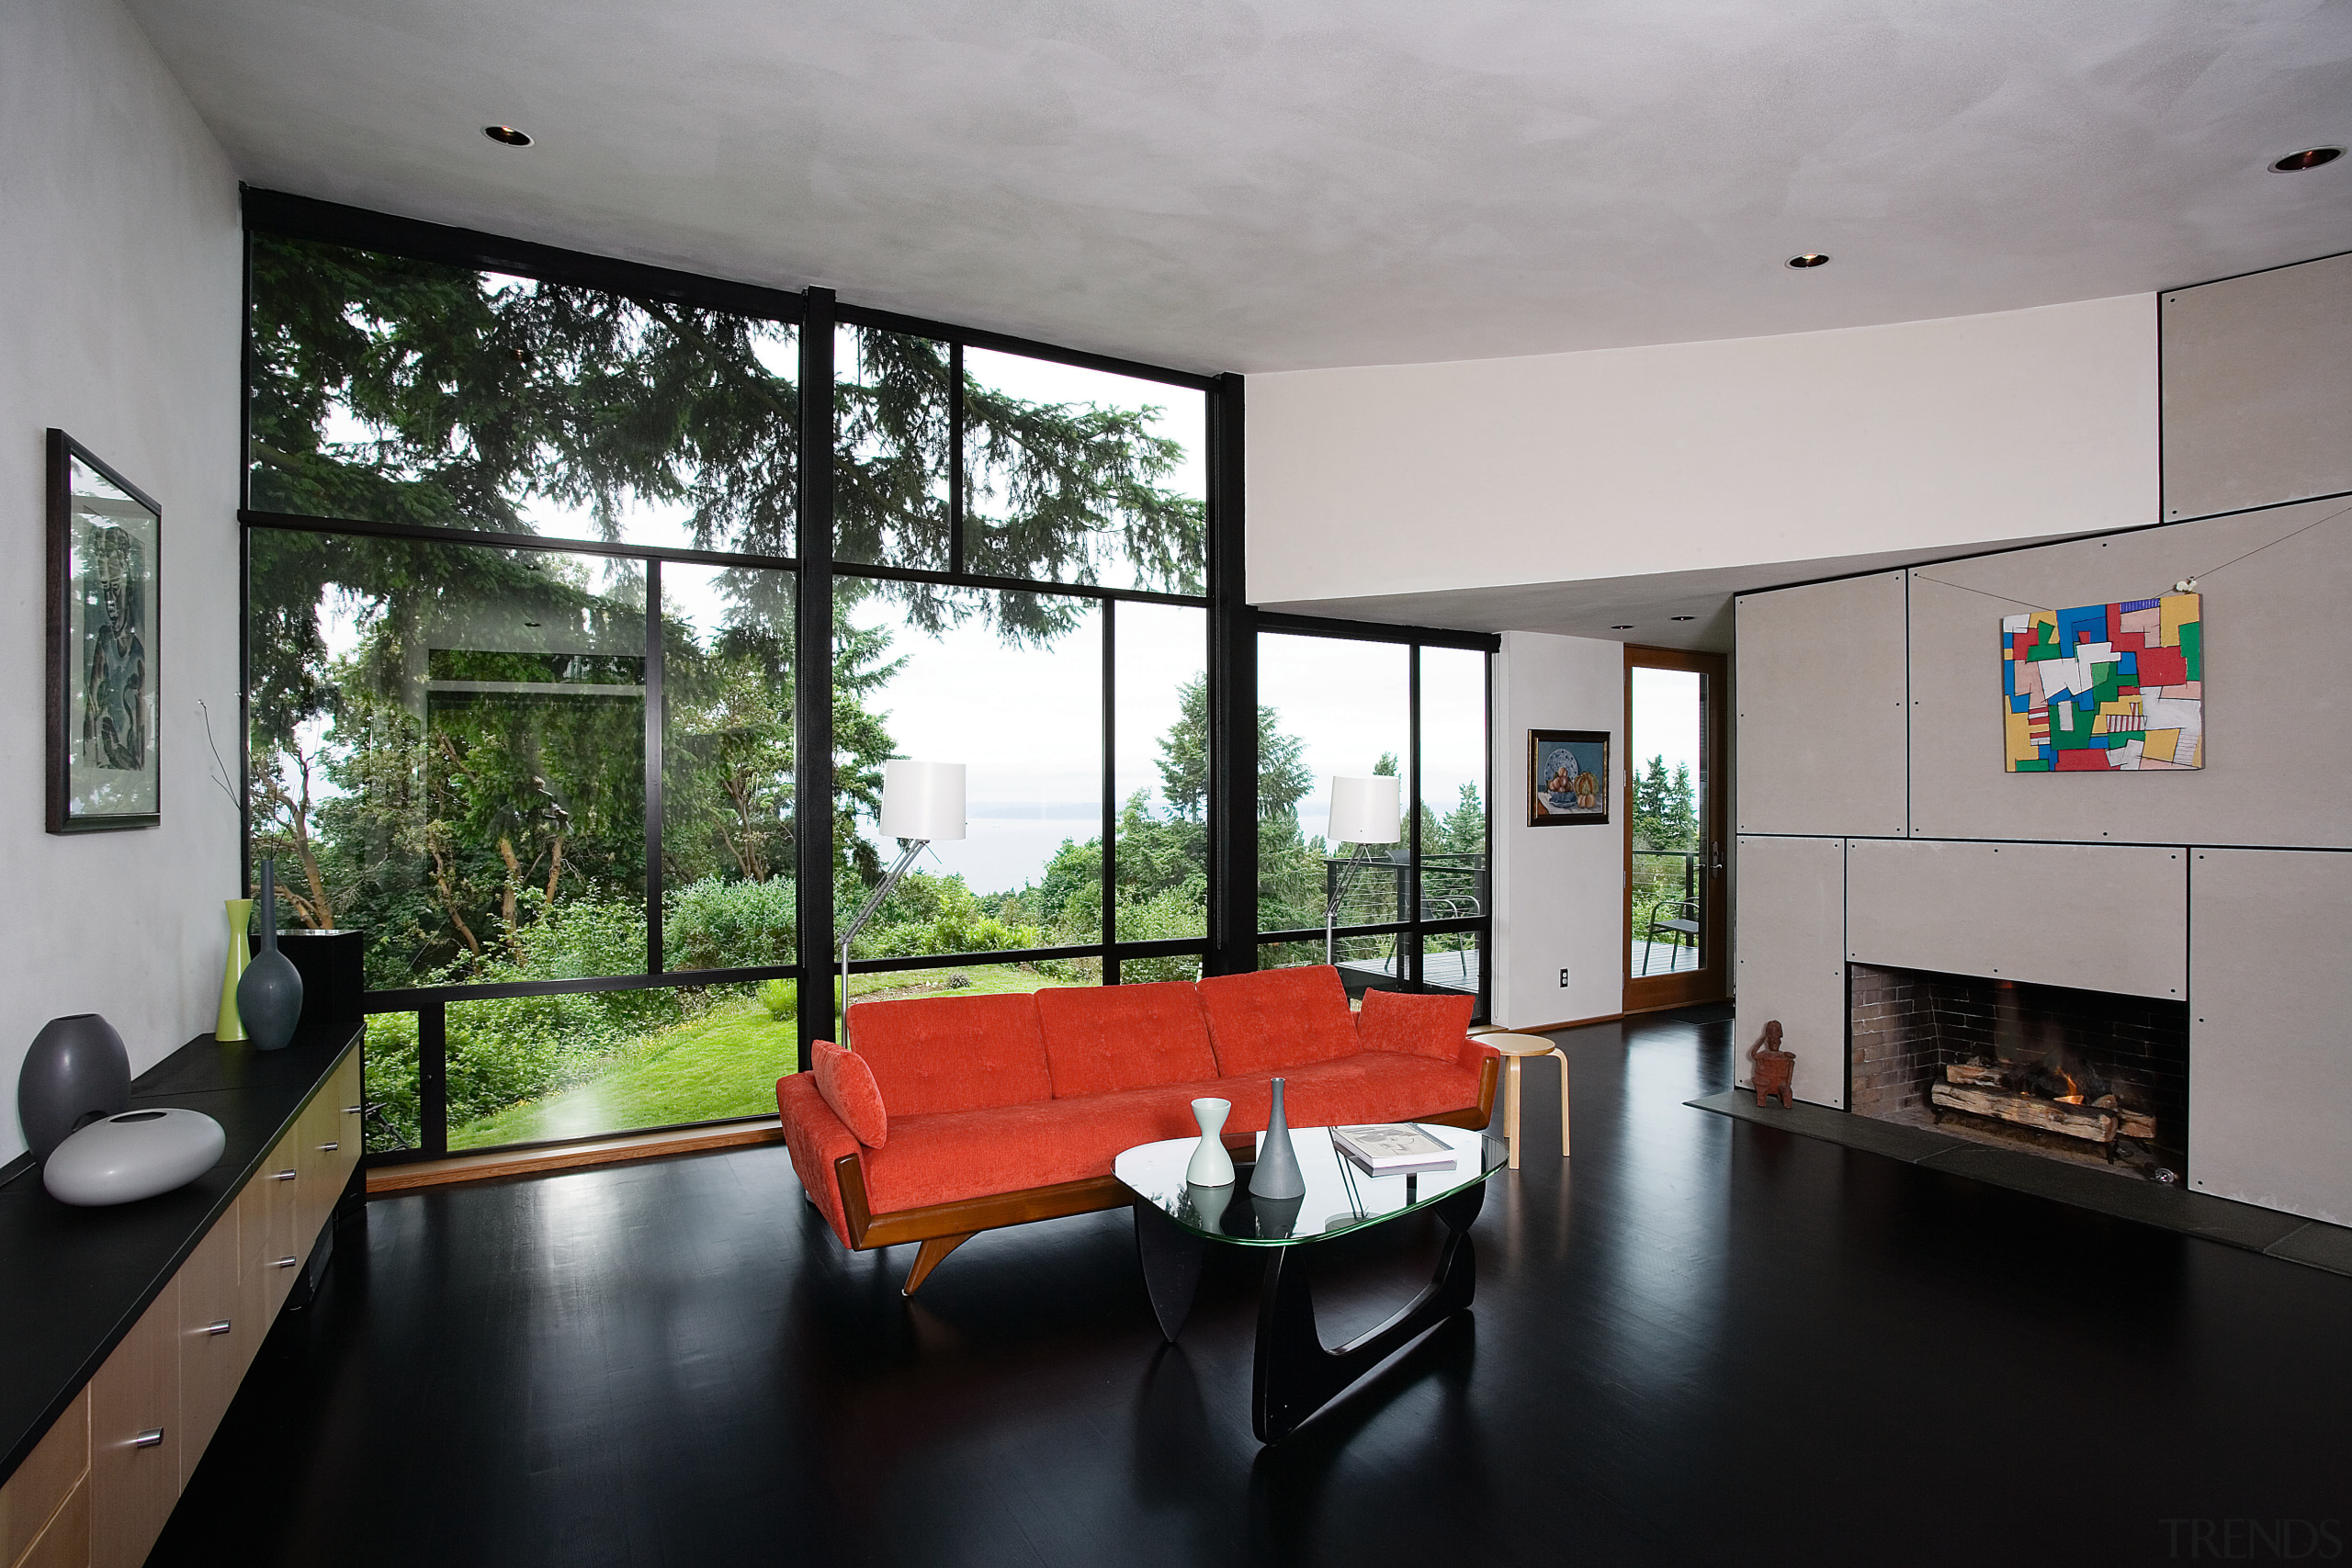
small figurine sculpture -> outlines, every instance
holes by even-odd
[[[1781,1048],[1782,1028],[1779,1021],[1767,1021],[1762,1035],[1747,1053],[1754,1068],[1753,1082],[1758,1108],[1764,1107],[1771,1097],[1778,1096],[1784,1110],[1792,1108],[1792,1081],[1795,1055]]]

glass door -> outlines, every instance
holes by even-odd
[[[1626,969],[1624,1011],[1634,1012],[1722,998],[1731,990],[1724,951],[1724,852],[1722,831],[1721,702],[1725,660],[1719,655],[1628,646],[1626,652]]]

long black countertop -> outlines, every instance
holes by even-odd
[[[361,1035],[356,1022],[307,1028],[288,1047],[269,1054],[201,1035],[132,1081],[133,1107],[175,1106],[202,1111],[220,1122],[226,1135],[225,1154],[209,1172],[174,1191],[124,1205],[77,1209],[49,1195],[37,1168],[22,1161],[0,1188],[0,1482],[13,1472],[165,1286]]]

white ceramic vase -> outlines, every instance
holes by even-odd
[[[1221,1140],[1221,1131],[1231,1111],[1231,1102],[1222,1099],[1206,1098],[1191,1100],[1191,1106],[1203,1134],[1188,1166],[1186,1179],[1190,1185],[1210,1188],[1228,1186],[1237,1179],[1234,1165]]]

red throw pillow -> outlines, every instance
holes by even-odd
[[[877,1149],[886,1145],[888,1116],[870,1066],[858,1055],[827,1042],[814,1042],[813,1075],[821,1099],[864,1145]]]
[[[1457,1060],[1472,1020],[1476,999],[1471,997],[1367,990],[1356,1019],[1359,1043],[1363,1050],[1418,1054],[1452,1064]]]

